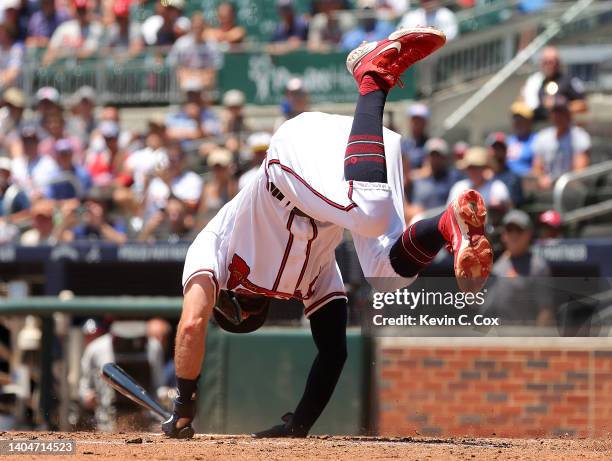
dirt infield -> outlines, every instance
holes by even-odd
[[[362,461],[394,459],[411,460],[538,460],[612,460],[612,440],[594,439],[467,439],[400,438],[346,437],[321,436],[304,439],[278,439],[258,440],[245,436],[198,435],[192,440],[168,440],[157,434],[143,433],[61,433],[39,432],[0,432],[0,439],[35,441],[62,440],[76,440],[76,455],[58,456],[41,456],[19,455],[13,459],[44,460],[92,460],[96,458],[108,458],[138,460],[164,460],[185,459],[202,461],[231,459],[244,461],[292,459],[297,460],[357,460]]]

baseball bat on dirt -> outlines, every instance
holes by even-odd
[[[103,379],[112,387],[119,392],[136,403],[151,411],[164,421],[170,418],[171,414],[163,407],[141,386],[120,367],[114,363],[108,363],[103,366],[101,374]]]

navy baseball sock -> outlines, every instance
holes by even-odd
[[[439,215],[435,217],[419,221],[409,226],[393,245],[389,256],[391,264],[396,273],[403,277],[411,277],[418,274],[423,268],[430,264],[433,259],[443,246],[445,245],[446,241],[439,229],[439,222],[445,211]]]
[[[347,315],[347,302],[341,298],[331,301],[310,316],[310,323],[312,335],[318,351],[309,374],[303,396],[295,410],[292,421],[292,425],[297,435],[306,435],[320,415],[330,399],[342,371],[347,355],[346,335]]]
[[[355,180],[369,182],[376,182],[387,183],[387,177],[385,153],[383,138],[383,116],[387,93],[380,88],[358,97],[352,128],[346,149],[344,167],[346,180]]]

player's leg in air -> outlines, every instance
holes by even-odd
[[[400,30],[391,35],[387,41],[362,45],[350,54],[347,63],[358,84],[360,93],[345,154],[345,179],[366,182],[387,183],[387,173],[383,135],[383,114],[387,94],[407,67],[439,48],[444,42],[444,37],[436,31],[424,28],[419,34]],[[409,227],[392,247],[390,254],[391,265],[402,278],[415,276],[430,263],[439,250],[448,242],[455,254],[456,273],[462,277],[461,289],[476,290],[490,270],[490,248],[483,236],[485,213],[484,205],[479,194],[473,191],[460,197],[459,201],[450,205],[447,211],[434,218],[421,221]],[[304,437],[321,414],[334,391],[346,358],[346,332],[347,308],[345,300],[334,300],[321,308],[310,317],[311,330],[318,352],[311,369],[303,396],[294,413],[288,413],[282,418],[284,423],[254,434],[257,437]]]

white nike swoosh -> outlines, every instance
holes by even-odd
[[[401,52],[401,43],[395,41],[391,43],[377,53],[377,55],[379,55],[388,50],[393,48],[397,50],[398,54]]]

